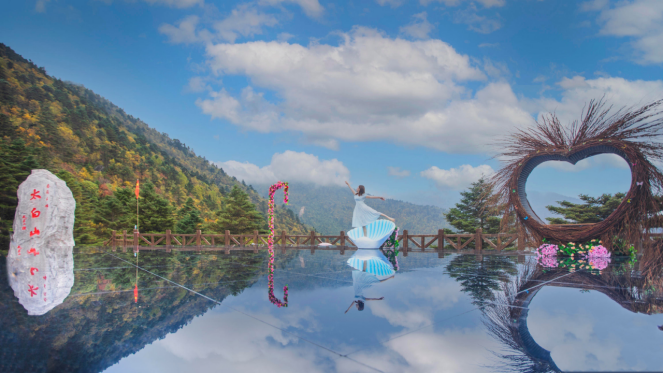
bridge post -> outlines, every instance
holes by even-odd
[[[443,229],[439,229],[438,232],[438,250],[443,250],[444,248],[444,239],[445,241],[444,235],[445,237],[444,231]]]
[[[171,230],[166,230],[166,252],[171,252],[171,238]]]
[[[340,231],[340,245],[343,249],[342,250],[343,253],[346,244],[345,239],[345,233],[344,231]]]
[[[408,230],[403,230],[403,234],[402,238],[403,244],[402,249],[403,247],[403,256],[405,257],[409,254],[407,254],[409,246],[408,241],[409,241],[408,234]]]
[[[229,248],[230,246],[230,232],[231,231],[227,230],[225,232],[225,243],[224,241],[225,247]]]
[[[482,247],[482,228],[478,228],[475,235],[475,249],[476,253],[481,253]]]
[[[134,229],[133,241],[134,251],[135,252],[139,251],[138,250],[139,242],[139,236],[140,234],[138,230],[136,229]]]
[[[283,249],[284,250],[285,250],[287,242],[286,230],[282,230],[281,233],[281,245]]]

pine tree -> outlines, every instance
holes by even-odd
[[[478,228],[482,228],[483,233],[498,233],[500,228],[500,223],[501,219],[495,215],[500,213],[490,204],[489,198],[492,191],[489,184],[483,178],[473,183],[468,191],[461,192],[462,200],[453,208],[451,208],[445,216],[448,222],[460,232],[471,233],[475,233]]]
[[[93,203],[90,199],[90,195],[69,171],[62,170],[55,175],[65,182],[70,190],[76,202],[74,229],[74,239],[77,245],[86,245],[95,244],[99,240],[95,233],[95,227],[91,224],[93,221]]]
[[[178,233],[188,234],[192,234],[196,232],[200,227],[203,222],[200,211],[195,207],[193,199],[189,197],[186,202],[184,206],[178,211],[178,218],[179,220],[176,226],[175,231]]]
[[[264,216],[256,210],[255,206],[250,202],[248,194],[241,189],[235,184],[232,189],[225,199],[221,211],[217,214],[219,218],[216,225],[217,232],[224,232],[228,230],[233,234],[246,234],[258,230],[266,233]]]
[[[175,224],[175,218],[173,212],[173,208],[168,200],[158,195],[152,183],[141,184],[140,196],[139,231],[146,233],[161,233],[173,228]],[[134,198],[133,205],[136,203]],[[135,219],[135,210],[134,217]]]
[[[604,194],[597,198],[582,194],[578,197],[586,203],[582,204],[576,204],[566,201],[557,202],[560,206],[545,206],[549,211],[564,216],[564,218],[556,218],[558,217],[547,218],[550,224],[595,223],[600,222],[607,218],[619,205],[625,197],[625,193],[617,193],[613,196],[612,194]]]

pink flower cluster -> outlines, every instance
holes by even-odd
[[[599,257],[589,256],[588,259],[589,264],[595,269],[600,270],[598,271],[605,269],[611,261],[610,257]]]
[[[545,256],[555,256],[560,248],[556,245],[552,244],[543,244],[536,250],[537,254],[538,257]]]
[[[595,246],[591,247],[587,254],[588,257],[603,258],[609,258],[611,255],[609,251],[603,246],[601,245],[597,245],[599,246]]]
[[[543,266],[544,267],[550,268],[554,268],[558,267],[559,264],[556,256],[549,256],[543,255],[545,256],[539,256],[537,259],[539,264]]]
[[[284,294],[283,301],[279,300],[274,294],[274,252],[273,248],[274,240],[274,195],[276,191],[282,188],[284,189],[284,203],[288,205],[288,183],[279,181],[269,188],[268,218],[270,233],[268,239],[268,249],[270,256],[268,267],[269,272],[268,279],[268,294],[270,302],[280,307],[288,307],[288,285],[284,285]]]

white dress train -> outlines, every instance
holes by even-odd
[[[365,226],[375,221],[380,217],[381,213],[373,209],[364,203],[366,196],[364,195],[360,196],[354,195],[354,197],[356,204],[353,215],[352,226],[353,228]]]

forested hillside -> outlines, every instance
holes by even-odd
[[[297,215],[301,214],[300,220],[305,224],[315,226],[317,230],[323,234],[337,234],[341,231],[349,231],[352,227],[352,217],[355,204],[352,194],[347,187],[329,186],[323,187],[310,184],[290,183],[289,197],[289,206]],[[388,199],[384,201],[378,200],[366,200],[367,205],[395,219],[398,227],[402,229],[408,229],[411,234],[431,234],[436,233],[438,229],[449,228],[444,216],[445,211],[439,207],[418,205],[396,200]],[[260,191],[266,190],[265,186],[259,186]]]
[[[136,202],[133,191],[137,178],[141,183],[141,198],[140,231],[147,232],[171,230],[189,234],[198,229],[221,232],[229,228],[227,222],[236,214],[253,217],[257,220],[247,228],[266,230],[267,201],[254,189],[238,181],[179,141],[157,131],[85,87],[49,76],[45,69],[24,58],[0,42],[0,243],[5,249],[10,233],[16,205],[16,189],[34,168],[46,168],[67,182],[77,201],[75,235],[76,244],[98,244],[108,237],[111,230],[133,229],[136,219]],[[298,233],[308,231],[290,211],[279,206],[276,211],[276,228]]]

